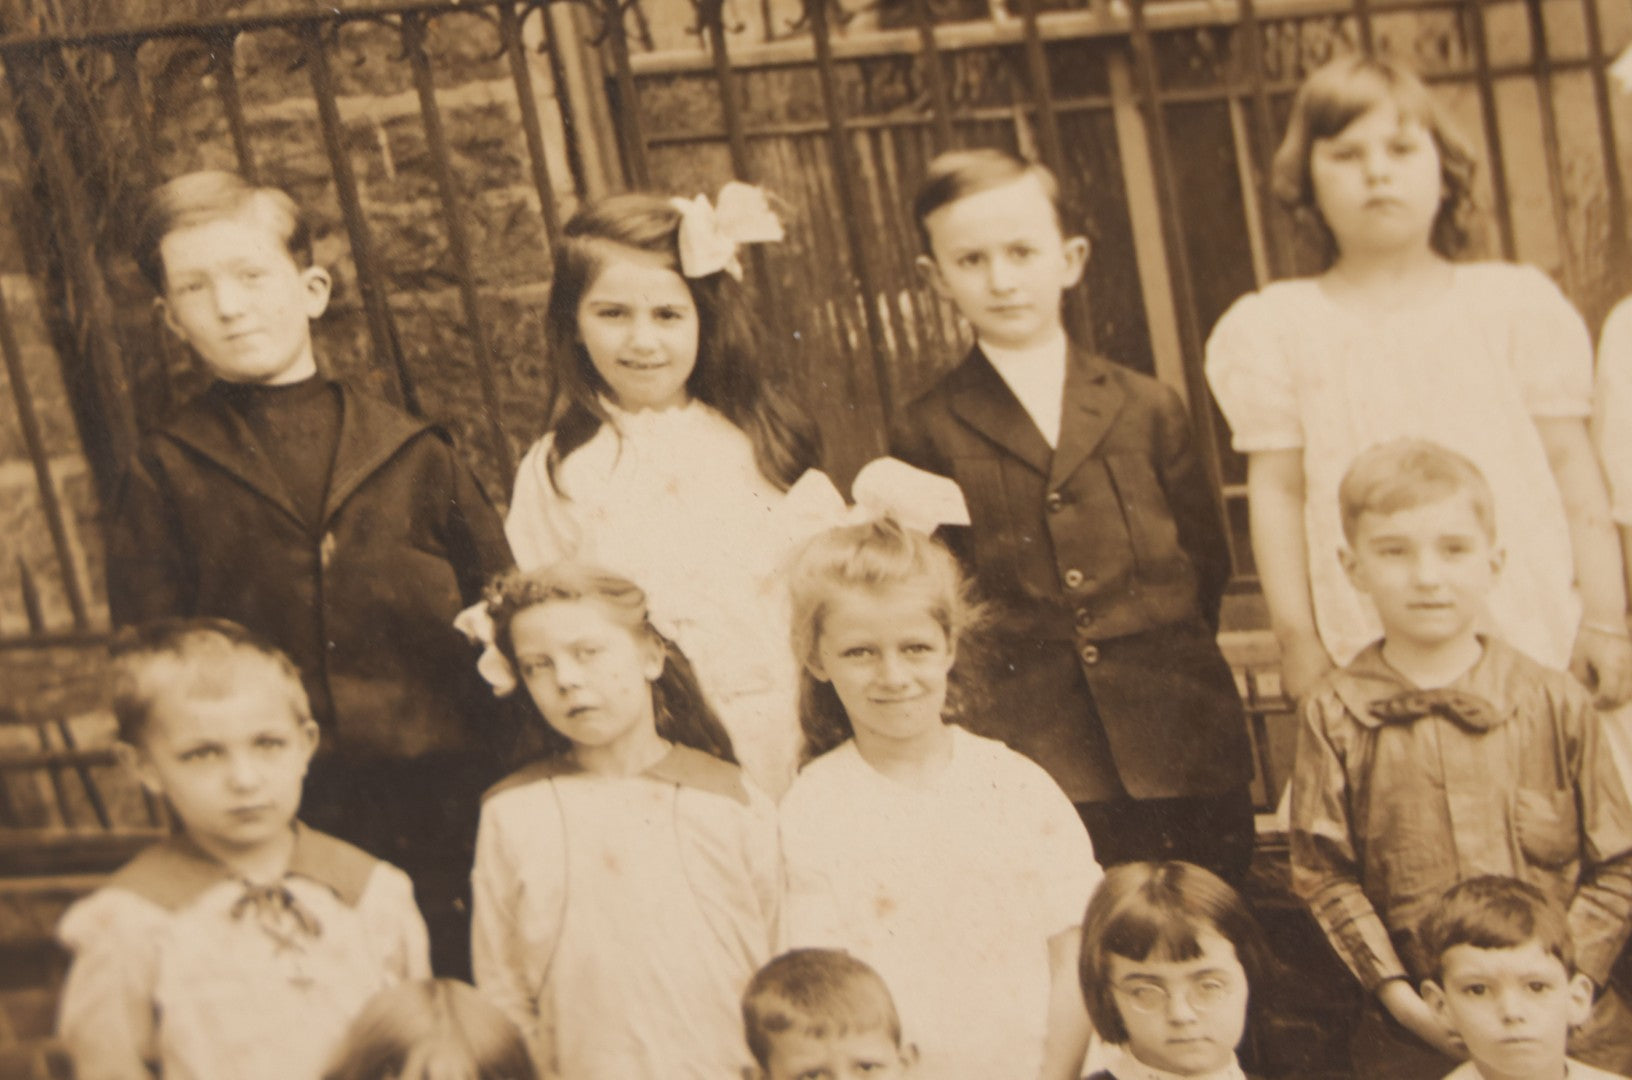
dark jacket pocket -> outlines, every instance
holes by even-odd
[[[1521,788],[1516,793],[1515,818],[1520,846],[1526,858],[1532,865],[1555,870],[1565,866],[1579,857],[1580,845],[1580,831],[1573,791],[1567,789],[1548,791]]]

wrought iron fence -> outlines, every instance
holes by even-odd
[[[155,321],[126,251],[133,196],[164,175],[215,164],[283,185],[317,212],[324,260],[338,263],[345,294],[319,329],[330,367],[362,374],[405,405],[460,429],[495,491],[506,491],[517,452],[541,433],[545,372],[540,321],[551,244],[575,200],[628,186],[711,191],[732,174],[767,184],[790,217],[789,242],[753,253],[749,276],[769,329],[768,358],[822,423],[841,477],[880,449],[887,414],[961,352],[964,331],[914,273],[917,240],[904,208],[929,156],[948,145],[997,143],[1035,154],[1055,169],[1095,244],[1089,275],[1069,311],[1075,331],[1115,359],[1158,375],[1185,394],[1237,537],[1245,537],[1243,463],[1232,455],[1199,371],[1205,333],[1232,298],[1274,277],[1314,268],[1286,216],[1266,195],[1265,176],[1289,94],[1306,70],[1338,50],[1379,47],[1420,65],[1482,142],[1490,252],[1544,264],[1593,317],[1619,292],[1626,260],[1625,115],[1605,76],[1609,54],[1632,33],[1632,12],[1618,0],[1110,0],[1043,10],[1043,0],[999,2],[974,21],[943,18],[936,0],[888,0],[862,16],[816,0],[785,12],[764,0],[757,34],[744,34],[721,0],[695,4],[695,46],[653,51],[626,0],[437,0],[202,20],[77,34],[0,37],[32,281],[39,282],[86,454],[104,496],[141,431],[192,385],[189,366]],[[0,607],[26,612],[25,639],[93,633],[99,623],[95,540],[62,497],[11,315],[19,300],[10,289],[0,303],[0,349],[27,460],[32,463],[51,554],[17,559],[16,588],[0,588]],[[1237,569],[1251,582],[1250,551],[1236,543]]]

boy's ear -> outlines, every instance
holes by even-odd
[[[301,736],[305,742],[305,751],[306,761],[310,762],[321,740],[320,729],[314,721],[307,719],[300,723]]]
[[[1090,242],[1086,237],[1080,236],[1066,237],[1063,246],[1068,274],[1066,287],[1073,287],[1081,281],[1091,250]]]
[[[917,1044],[909,1042],[902,1046],[900,1053],[903,1066],[909,1070],[914,1069],[918,1063],[920,1055]]]
[[[321,266],[313,265],[303,270],[300,275],[305,293],[305,313],[309,319],[315,319],[323,314],[329,302],[333,285],[332,278],[328,271]]]
[[[1491,554],[1491,568],[1493,575],[1499,575],[1505,566],[1507,554],[1505,547],[1493,546]]]
[[[1355,589],[1362,592],[1367,591],[1361,581],[1357,557],[1351,548],[1346,545],[1341,545],[1337,553],[1340,564],[1346,576]]]
[[[1568,1021],[1571,1027],[1579,1027],[1587,1022],[1593,1012],[1594,984],[1587,975],[1578,972],[1570,978],[1568,987],[1569,999]]]
[[[1420,987],[1420,996],[1433,1012],[1440,1023],[1450,1030],[1456,1031],[1449,1014],[1447,998],[1441,986],[1435,980],[1424,980]]]
[[[164,793],[162,782],[147,756],[139,747],[121,740],[114,743],[114,752],[121,765],[135,775],[143,787],[152,795],[159,796]]]
[[[921,279],[927,284],[940,296],[944,299],[952,299],[949,293],[938,262],[932,255],[918,255],[915,260],[914,265]]]

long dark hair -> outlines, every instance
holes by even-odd
[[[632,193],[609,197],[581,208],[565,226],[557,251],[546,316],[546,343],[553,374],[548,413],[554,440],[546,463],[551,482],[556,484],[559,463],[590,439],[610,419],[599,399],[607,390],[579,339],[577,321],[580,302],[617,246],[657,254],[677,273],[680,212],[668,199],[650,194]],[[773,386],[761,366],[761,333],[741,284],[724,271],[698,278],[685,278],[700,317],[697,363],[685,387],[690,396],[718,410],[749,438],[760,473],[784,490],[820,460],[820,447],[814,425]]]
[[[834,593],[842,589],[878,590],[910,585],[925,590],[929,614],[940,626],[954,651],[983,614],[950,550],[927,535],[911,530],[888,517],[876,521],[831,529],[812,538],[795,557],[789,572],[792,647],[802,668],[799,709],[803,737],[802,762],[809,762],[854,737],[854,728],[832,684],[816,678],[810,670]],[[947,709],[956,713],[955,701]],[[948,691],[958,690],[955,680]]]
[[[651,686],[658,735],[732,763],[737,761],[729,735],[705,698],[692,666],[678,645],[651,626],[645,592],[625,577],[600,568],[568,560],[531,571],[510,571],[497,577],[487,589],[488,610],[495,627],[495,645],[514,667],[517,663],[511,629],[515,616],[526,609],[554,602],[597,601],[630,633],[654,642],[661,648],[664,660],[662,671]],[[570,743],[551,727],[549,752],[560,753],[570,749]]]

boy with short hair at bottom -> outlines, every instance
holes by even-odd
[[[1611,1080],[1618,1075],[1566,1058],[1566,1041],[1571,1029],[1584,1023],[1592,1012],[1592,980],[1575,970],[1572,944],[1563,907],[1536,887],[1519,880],[1491,875],[1466,880],[1451,889],[1423,922],[1418,933],[1431,970],[1422,987],[1423,997],[1446,1027],[1466,1045],[1470,1059],[1448,1075],[1447,1080]]]
[[[180,831],[146,850],[63,916],[58,936],[74,956],[60,1003],[58,1026],[80,1080],[231,1078],[235,1080],[315,1080],[354,1016],[378,989],[429,974],[425,926],[403,872],[297,821],[302,781],[318,737],[299,675],[283,654],[237,625],[214,619],[170,619],[124,630],[114,643],[113,706],[119,725],[117,752],[150,792],[165,799]]]
[[[902,1044],[901,1023],[888,987],[872,968],[841,950],[809,948],[789,951],[767,963],[753,978],[743,996],[743,1015],[746,1038],[758,1068],[745,1070],[745,1080],[803,1080],[809,1076],[832,1080],[904,1077],[918,1060],[916,1046]]]
[[[1438,1078],[1465,1056],[1414,987],[1431,969],[1416,928],[1446,889],[1462,879],[1491,873],[1517,877],[1566,902],[1580,970],[1603,990],[1592,1020],[1571,1045],[1578,1059],[1624,1072],[1630,1022],[1618,991],[1605,985],[1632,918],[1632,805],[1603,742],[1590,694],[1568,674],[1544,668],[1501,640],[1480,633],[1486,596],[1501,566],[1490,489],[1471,461],[1424,440],[1399,440],[1370,448],[1356,458],[1339,487],[1345,538],[1341,560],[1352,581],[1376,606],[1385,634],[1344,668],[1329,673],[1305,701],[1292,780],[1291,823],[1292,884],[1369,996],[1353,1038],[1352,1055],[1356,1077]]]
[[[135,256],[171,329],[184,339],[216,381],[143,440],[112,510],[108,548],[109,603],[117,625],[170,616],[211,616],[233,620],[263,635],[290,656],[301,672],[324,740],[307,785],[307,819],[408,871],[427,916],[439,973],[468,976],[468,877],[481,792],[501,775],[491,697],[473,669],[468,643],[451,624],[460,611],[479,600],[488,577],[512,564],[501,521],[444,430],[318,371],[310,325],[329,304],[330,276],[312,261],[310,226],[289,195],[224,172],[193,172],[153,191],[140,224]]]
[[[908,463],[956,481],[968,504],[971,526],[944,532],[995,609],[990,644],[1001,664],[984,692],[1000,708],[987,711],[976,732],[1000,739],[1044,767],[1077,807],[1102,865],[1149,859],[1185,859],[1239,881],[1251,858],[1254,837],[1248,745],[1239,692],[1215,639],[1229,559],[1221,516],[1196,454],[1189,414],[1173,389],[1069,341],[1061,314],[1062,297],[1082,279],[1089,243],[1064,219],[1057,180],[1046,168],[995,148],[947,152],[932,160],[913,207],[923,246],[919,270],[973,327],[977,343],[966,358],[906,409],[890,436],[891,453]]]

